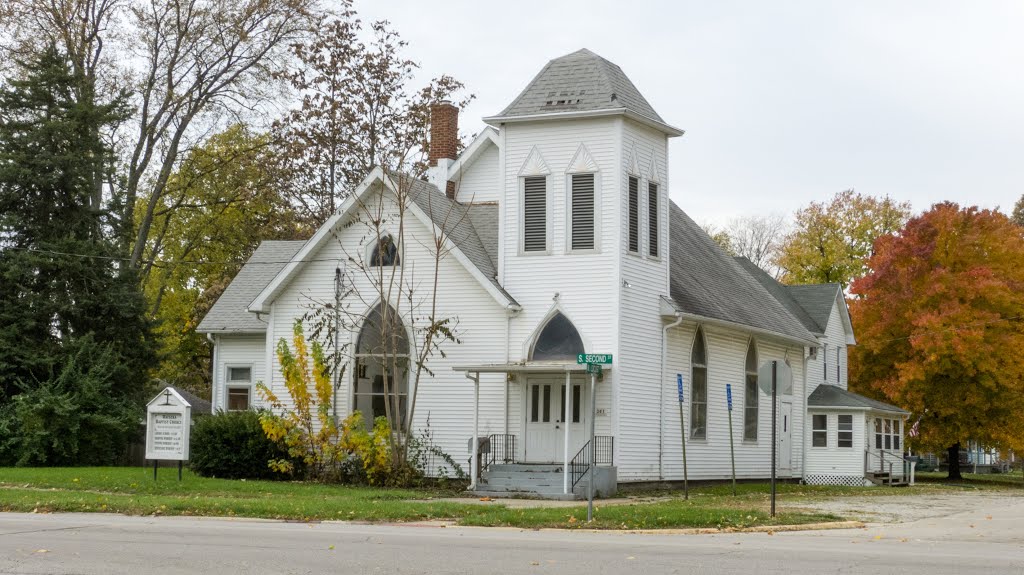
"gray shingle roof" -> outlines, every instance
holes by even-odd
[[[834,385],[821,384],[815,389],[808,398],[808,407],[848,407],[863,408],[902,414],[910,414],[901,408],[848,391]]]
[[[549,61],[512,103],[496,116],[501,118],[573,111],[591,111],[623,109],[663,124],[665,123],[619,67],[585,48],[575,52]]]
[[[777,300],[797,319],[811,332],[817,334],[823,334],[825,326],[818,323],[792,295],[787,286],[783,285],[762,269],[745,257],[735,257],[736,261]]]
[[[786,286],[786,290],[795,301],[801,306],[820,328],[820,333],[824,332],[828,324],[832,309],[835,304],[837,296],[841,290],[841,285],[837,283],[829,283],[825,284],[797,285]]]
[[[206,315],[195,331],[201,333],[257,333],[266,331],[266,322],[245,310],[249,305],[298,251],[305,241],[264,241],[258,247]]]
[[[497,277],[498,239],[498,212],[497,205],[485,204],[465,204],[454,201],[432,184],[418,179],[410,178],[406,181],[410,184],[410,197],[431,220],[445,231],[449,238],[496,288],[512,302],[516,303],[500,284]]]
[[[670,201],[670,295],[678,310],[695,315],[740,324],[809,342],[816,341],[812,333],[738,263],[734,258],[725,253],[713,239],[674,203]]]

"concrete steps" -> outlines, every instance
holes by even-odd
[[[564,466],[560,464],[527,464],[494,464],[482,473],[477,489],[473,493],[478,496],[536,498],[563,500],[577,500],[577,495],[564,493]]]

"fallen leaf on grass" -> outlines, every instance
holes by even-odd
[[[479,499],[479,501],[488,502],[493,501],[493,499],[489,497],[483,497]]]

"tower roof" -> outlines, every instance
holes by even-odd
[[[672,135],[681,135],[682,131],[667,124],[653,108],[626,75],[619,66],[586,49],[582,49],[575,52],[549,61],[520,94],[500,114],[484,119],[489,122],[503,122],[528,119],[542,119],[546,116],[586,116],[601,112],[610,114],[622,113],[659,128]]]

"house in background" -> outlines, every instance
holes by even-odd
[[[425,182],[375,169],[329,221],[307,242],[263,242],[198,328],[214,341],[213,409],[245,409],[259,404],[252,387],[259,380],[279,392],[284,386],[273,349],[314,301],[333,298],[336,268],[355,259],[370,266],[437,274],[438,315],[457,318],[461,342],[429,361],[432,374],[420,383],[412,428],[430,425],[435,444],[457,460],[472,459],[474,490],[491,494],[523,492],[552,497],[573,497],[591,472],[607,495],[620,483],[682,480],[681,428],[687,439],[688,476],[698,480],[726,479],[731,474],[726,386],[731,385],[737,478],[754,479],[771,475],[771,398],[758,389],[757,368],[772,360],[788,363],[794,380],[778,398],[778,475],[822,483],[864,484],[873,453],[899,453],[906,413],[846,391],[846,347],[855,341],[841,290],[834,286],[783,286],[747,262],[729,256],[669,198],[668,141],[684,133],[662,119],[618,66],[585,49],[550,61],[504,111],[485,119],[489,126],[457,157],[457,108],[445,102],[432,107],[429,179]],[[398,305],[395,301],[359,301],[365,322],[341,335],[354,351],[337,391],[336,408],[341,417],[357,408],[370,418],[383,412],[384,375],[372,346],[374,321]],[[400,188],[410,199],[402,242],[370,235],[356,225],[358,207],[368,201],[394,201]],[[577,353],[613,354],[593,392]],[[439,229],[447,235],[446,257],[436,262],[428,246]],[[390,382],[406,411],[411,390],[407,373]],[[399,314],[397,326],[415,348],[414,314]],[[368,273],[349,278],[351,290],[373,293]],[[872,448],[871,425],[883,420],[880,447]],[[588,460],[591,417],[596,430],[595,461]],[[682,422],[676,390],[679,379],[684,382]],[[480,458],[472,458],[481,444],[472,437],[488,438]],[[420,287],[421,296],[434,296],[430,285]]]

